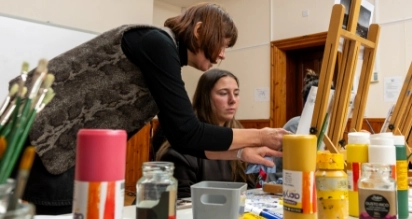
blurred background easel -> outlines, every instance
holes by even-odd
[[[408,156],[412,151],[409,146],[412,142],[411,136],[412,116],[412,100],[411,96],[412,86],[412,63],[411,63],[407,74],[405,78],[404,83],[390,118],[390,121],[386,131],[389,132],[393,132],[394,135],[401,135],[405,136]]]

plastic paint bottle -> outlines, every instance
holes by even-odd
[[[317,206],[318,219],[348,219],[348,190],[347,181],[348,183],[347,175],[344,171],[344,160],[342,154],[332,153],[328,151],[324,151],[322,152],[318,152],[317,157],[317,164],[318,170],[315,175],[316,176]]]
[[[368,163],[379,164],[387,164],[391,165],[392,171],[391,170],[392,177],[395,181],[396,179],[396,147],[394,146],[394,142],[392,133],[381,133],[379,134],[371,135],[370,139],[370,143],[368,153]]]
[[[406,219],[409,217],[408,204],[408,165],[406,153],[407,153],[404,136],[400,135],[395,135],[397,136],[393,136],[395,148],[396,148],[396,161],[397,193],[398,213],[399,219]]]
[[[370,134],[365,132],[353,132],[348,134],[348,145],[346,146],[347,160],[348,189],[349,215],[355,217],[359,217],[358,189],[358,181],[361,176],[362,163],[368,163],[368,150],[369,140]]]
[[[73,218],[92,219],[98,218],[121,219],[124,205],[124,184],[126,156],[127,135],[124,130],[86,129],[80,129],[77,135],[76,159],[73,204]]]
[[[283,215],[284,219],[317,219],[316,209],[317,210],[316,204],[315,177],[316,163],[317,143],[317,139],[315,135],[285,135],[283,138]]]

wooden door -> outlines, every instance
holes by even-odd
[[[317,73],[321,72],[320,71],[323,54],[324,46],[315,46],[315,47],[293,50],[287,52],[288,61],[287,65],[286,84],[286,101],[287,105],[286,116],[287,120],[296,116],[300,116],[304,105],[302,91],[304,86],[304,82],[303,80],[306,74],[306,69],[311,69]]]

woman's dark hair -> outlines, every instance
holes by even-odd
[[[213,62],[216,62],[221,51],[221,49],[225,46],[225,39],[230,39],[228,47],[233,47],[237,40],[238,31],[233,21],[227,12],[224,11],[221,7],[216,4],[208,3],[199,3],[189,8],[181,15],[167,19],[164,24],[165,27],[169,27],[176,35],[178,40],[186,44],[190,51],[196,54],[199,50],[203,50],[206,58]],[[198,34],[199,38],[197,39],[194,34],[194,28],[198,22],[201,22],[201,26],[198,30]]]
[[[316,86],[317,88],[319,80],[319,76],[312,70],[311,69],[307,69],[306,72],[306,74],[303,81],[304,81],[304,86],[302,90],[303,103],[306,103],[308,95],[309,95],[310,90],[312,86]]]
[[[239,87],[239,82],[237,77],[229,71],[218,69],[211,69],[200,76],[193,98],[193,103],[192,103],[195,113],[201,122],[203,122],[217,125],[218,123],[213,112],[211,102],[211,92],[215,85],[221,78],[225,77],[229,77],[233,78],[236,82]],[[225,122],[224,126],[233,128],[231,124],[235,121],[234,117],[232,120]]]

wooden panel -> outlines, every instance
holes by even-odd
[[[270,120],[266,119],[263,119],[259,120],[239,120],[239,121],[243,126],[245,128],[254,128],[261,129],[259,128],[269,127],[270,125]]]
[[[136,191],[136,183],[138,179],[142,176],[142,166],[143,162],[149,161],[150,149],[151,144],[150,143],[150,134],[151,126],[149,122],[146,126],[145,126],[137,133],[131,138],[129,140],[127,145],[126,162],[125,188],[128,193],[129,191],[134,192]]]
[[[271,55],[271,59],[277,62],[272,62],[271,69],[271,92],[270,113],[270,127],[279,127],[286,122],[286,80],[286,65],[287,57],[285,52],[279,49],[272,43]]]

